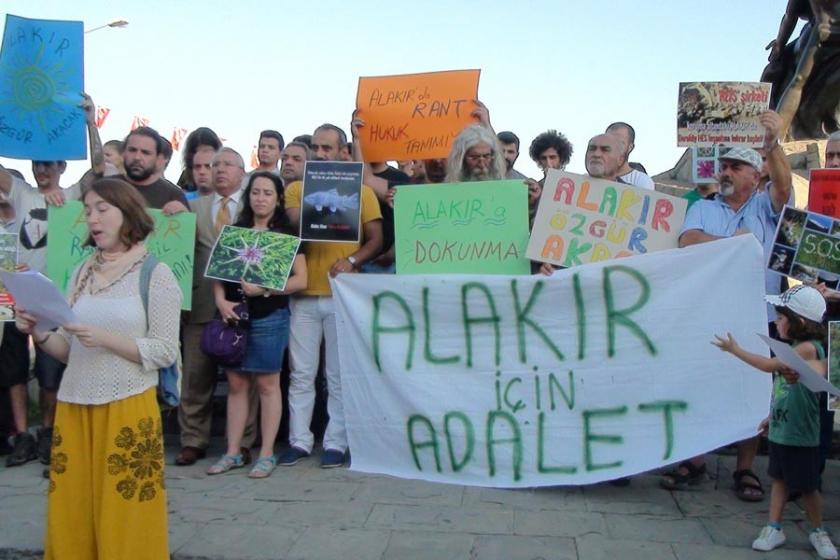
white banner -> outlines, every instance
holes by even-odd
[[[732,332],[743,348],[768,356],[767,347],[755,334],[767,332],[762,249],[751,235],[559,271],[552,276],[485,276],[469,275],[407,276],[344,274],[332,281],[337,317],[344,409],[354,470],[459,484],[502,487],[526,487],[593,483],[654,469],[751,436],[768,412],[771,378],[709,344],[715,333]]]

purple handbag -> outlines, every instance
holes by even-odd
[[[208,323],[202,333],[200,348],[206,355],[221,365],[231,367],[240,365],[244,358],[247,341],[247,320],[248,316],[247,309],[243,303],[235,308],[241,320],[235,323],[229,323],[219,318],[215,318]]]

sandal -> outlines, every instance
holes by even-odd
[[[685,489],[690,485],[696,485],[701,483],[704,479],[706,472],[706,465],[697,466],[689,461],[682,461],[676,468],[663,473],[660,483],[661,487],[668,490],[681,490]]]
[[[269,457],[262,457],[257,460],[247,476],[250,478],[257,479],[261,479],[269,477],[273,471],[276,465],[276,459],[273,455]]]
[[[206,473],[209,475],[221,474],[230,471],[231,469],[243,467],[245,463],[241,454],[233,455],[224,454],[217,462],[207,469]]]
[[[736,470],[733,474],[734,484],[733,489],[737,497],[743,501],[752,502],[761,502],[764,498],[764,490],[760,480],[756,474],[749,469]]]

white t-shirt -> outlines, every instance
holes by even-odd
[[[36,188],[14,176],[8,197],[14,209],[16,228],[14,232],[19,234],[18,241],[18,263],[28,265],[30,269],[46,274],[47,215],[47,205],[43,194]],[[66,200],[75,200],[79,198],[81,191],[81,184],[77,183],[63,190]]]
[[[620,177],[623,181],[634,186],[651,190],[655,190],[655,185],[652,179],[646,174],[640,171],[634,169],[629,173]]]

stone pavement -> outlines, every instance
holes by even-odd
[[[786,508],[787,546],[771,553],[754,553],[748,546],[766,521],[767,503],[747,504],[736,499],[729,489],[734,457],[709,455],[710,479],[695,490],[672,493],[659,489],[656,475],[635,476],[630,487],[618,488],[607,485],[521,490],[505,490],[445,485],[361,474],[345,469],[321,470],[315,457],[290,468],[278,468],[267,481],[250,480],[243,469],[212,478],[203,474],[212,459],[206,459],[191,467],[166,467],[170,512],[170,544],[174,559],[248,559],[379,560],[446,559],[715,560],[816,558],[807,539],[804,512],[794,503]],[[32,463],[13,469],[0,468],[0,559],[41,557],[46,481],[41,478],[41,465]],[[826,526],[840,536],[840,462],[831,461],[826,472]],[[764,457],[755,465],[767,485]],[[167,460],[171,464],[176,450],[170,447]]]

